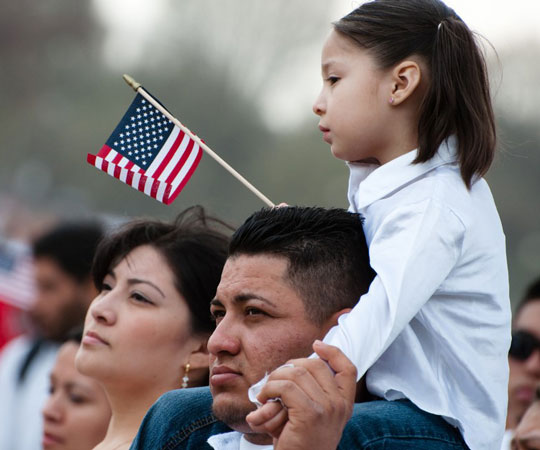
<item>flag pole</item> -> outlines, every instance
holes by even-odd
[[[250,183],[240,174],[218,155],[205,144],[199,137],[194,134],[160,104],[147,92],[142,88],[141,84],[135,81],[131,76],[124,74],[123,78],[129,86],[133,88],[134,91],[140,94],[171,121],[194,140],[203,150],[215,160],[232,175],[269,207],[275,207],[274,203],[270,200]]]

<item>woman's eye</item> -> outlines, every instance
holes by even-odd
[[[111,285],[106,282],[103,282],[101,286],[101,291],[111,291],[112,289]]]
[[[81,404],[85,402],[85,398],[83,396],[76,394],[72,393],[69,395],[69,399],[72,403],[77,404]]]
[[[135,291],[132,295],[132,298],[139,302],[151,304],[154,304],[150,300],[141,294],[136,292]]]

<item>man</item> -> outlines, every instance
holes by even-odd
[[[525,412],[533,400],[537,388],[540,384],[540,277],[529,286],[521,302],[516,309],[514,316],[512,342],[509,354],[509,363],[508,412],[507,416],[505,440],[503,444],[503,449],[507,448],[513,433]]]
[[[34,270],[36,285],[36,298],[29,311],[29,317],[35,330],[35,336],[22,336],[9,343],[0,355],[0,450],[30,450],[42,448],[42,421],[41,410],[46,398],[49,386],[49,374],[55,359],[58,347],[72,328],[82,325],[88,306],[96,294],[90,275],[90,271],[94,253],[102,234],[101,228],[94,224],[66,224],[57,227],[39,238],[33,244]]]
[[[356,372],[349,360],[337,349],[318,342],[337,321],[338,317],[349,310],[367,290],[375,274],[370,267],[367,247],[358,215],[335,209],[289,207],[260,211],[251,216],[237,231],[232,239],[229,256],[211,310],[217,324],[208,344],[210,356],[210,392],[206,388],[174,391],[163,396],[148,413],[131,448],[136,449],[166,448],[170,450],[197,449],[237,450],[242,449],[271,449],[273,441],[276,449],[314,449],[357,448],[353,423],[347,423],[353,408]],[[284,426],[267,435],[260,427],[265,420],[248,397],[248,388],[268,373],[288,362],[293,364],[273,372],[258,398],[271,418],[275,412],[269,399],[277,397],[286,408],[279,414],[286,415],[287,420]],[[322,359],[305,359],[314,349]],[[336,372],[334,376],[322,358]]]

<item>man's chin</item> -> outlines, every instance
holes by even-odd
[[[227,394],[223,393],[216,396],[213,401],[213,412],[216,417],[223,422],[236,431],[247,433],[252,432],[245,420],[246,416],[252,411],[255,410],[255,405],[247,400],[242,400],[238,401]]]

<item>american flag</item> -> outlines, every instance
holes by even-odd
[[[202,150],[194,140],[160,112],[140,94],[138,93],[125,115],[97,155],[88,154],[87,161],[92,165],[149,196],[167,205],[171,204],[183,188],[195,170],[202,156]]]
[[[21,309],[28,309],[35,297],[35,285],[33,267],[33,260],[30,249],[24,244],[17,241],[7,240],[0,238],[0,301],[10,304]]]

